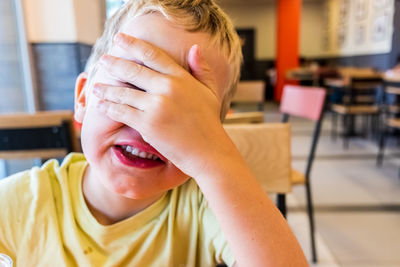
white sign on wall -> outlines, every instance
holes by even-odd
[[[331,56],[364,55],[388,53],[391,52],[393,28],[394,0],[327,0],[322,13],[322,29],[321,44],[322,54]]]

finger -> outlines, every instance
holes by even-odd
[[[160,88],[160,84],[164,84],[164,80],[166,79],[165,75],[157,72],[135,62],[120,58],[109,55],[103,55],[100,60],[100,64],[105,68],[107,72],[117,79],[123,82],[129,83],[145,91],[150,92],[157,92]]]
[[[115,103],[108,101],[104,100],[100,100],[97,104],[97,108],[111,119],[129,126],[130,127],[138,130],[143,120],[143,112],[137,109],[129,107],[130,106]]]
[[[149,95],[146,93],[137,89],[130,88],[126,87],[113,86],[105,84],[96,83],[93,90],[94,94],[98,97],[102,99],[110,101],[115,103],[120,104],[128,105],[132,107],[143,111],[146,107],[146,103],[150,100],[147,99]]]
[[[208,87],[215,90],[216,84],[215,80],[214,75],[209,65],[201,54],[200,50],[198,45],[193,45],[190,49],[188,55],[188,63],[193,76],[198,80]]]
[[[137,60],[141,62],[146,66],[152,69],[161,73],[168,74],[175,74],[182,71],[183,69],[178,63],[165,52],[163,50],[152,44],[143,40],[127,35],[123,33],[117,33],[114,39],[115,43],[126,51],[135,58],[132,60]]]

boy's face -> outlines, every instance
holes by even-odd
[[[189,178],[164,157],[162,161],[151,162],[152,160],[140,160],[131,164],[118,155],[118,147],[129,144],[143,151],[150,152],[153,148],[145,142],[139,132],[128,126],[110,119],[96,108],[99,99],[92,93],[92,88],[85,88],[86,102],[76,99],[85,108],[75,109],[77,120],[82,122],[82,145],[83,151],[89,163],[90,175],[94,175],[100,184],[112,192],[133,199],[142,199],[154,197],[185,182]],[[209,35],[201,32],[191,33],[175,26],[158,13],[153,13],[128,20],[122,27],[120,31],[124,33],[149,42],[167,52],[179,64],[188,70],[187,56],[192,45],[198,44],[204,57],[213,71],[218,88],[217,96],[222,99],[224,90],[227,86],[231,76],[229,66],[221,51],[210,44]],[[101,83],[119,86],[127,86],[109,75],[103,68],[99,67],[91,84]],[[122,58],[131,59],[130,55],[114,44],[110,54]]]

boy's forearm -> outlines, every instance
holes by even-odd
[[[220,155],[218,160],[208,165],[206,170],[196,180],[216,216],[230,247],[236,258],[237,266],[308,266],[306,259],[294,235],[280,212],[270,200],[248,168],[235,148],[231,154]]]

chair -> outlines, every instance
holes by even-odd
[[[290,171],[291,158],[290,143],[290,127],[288,123],[259,123],[255,124],[249,123],[231,123],[229,124],[224,124],[224,128],[245,160],[251,170],[262,186],[265,192],[283,194],[291,192]],[[223,267],[226,265],[220,265],[216,267]],[[279,210],[283,208],[278,205]]]
[[[241,81],[238,83],[236,92],[234,96],[233,97],[232,102],[233,104],[238,103],[246,103],[257,104],[259,112],[260,110],[261,112],[264,108],[265,90],[265,82],[262,80],[253,80],[249,81]]]
[[[239,123],[260,123],[264,121],[264,112],[239,112],[237,113],[228,113],[225,118],[223,122],[224,124]]]
[[[6,114],[0,115],[0,159],[13,159],[36,158],[42,159],[63,157],[70,152],[76,151],[80,151],[80,147],[78,143],[73,124],[73,115],[72,111],[44,111],[31,114],[27,113]]]
[[[279,111],[283,114],[282,122],[288,122],[291,115],[311,120],[315,122],[315,126],[312,139],[312,143],[307,160],[306,170],[304,174],[298,171],[293,169],[291,173],[291,186],[301,185],[305,185],[306,193],[307,210],[310,227],[310,235],[312,254],[312,261],[317,263],[317,257],[315,241],[315,230],[314,215],[310,179],[311,170],[320,133],[323,117],[323,109],[325,100],[326,92],[325,88],[290,85],[285,85]],[[281,210],[284,216],[286,216],[286,202],[284,194],[278,194],[278,207],[285,207]]]
[[[290,172],[291,168],[290,133],[290,126],[286,123],[260,123],[254,124],[246,123],[244,124],[224,124],[224,128],[238,149],[253,173],[264,189],[268,193],[279,193],[283,194],[291,192]]]
[[[382,120],[381,132],[379,140],[379,149],[376,162],[377,166],[381,167],[383,162],[385,145],[386,145],[386,138],[389,134],[394,133],[398,135],[400,128],[400,78],[395,79],[389,78],[384,78],[384,99],[381,110]],[[399,178],[400,176],[400,169],[399,171]]]
[[[378,105],[379,99],[377,99],[378,91],[382,84],[381,74],[367,74],[359,76],[350,76],[344,79],[343,83],[330,84],[330,89],[334,91],[336,95],[340,95],[339,99],[339,103],[332,104],[331,108],[332,114],[332,138],[335,139],[337,135],[337,116],[341,114],[343,121],[344,131],[343,135],[344,139],[344,148],[348,148],[349,140],[351,136],[358,136],[355,129],[356,125],[356,116],[363,116],[365,120],[363,133],[367,133],[368,117],[377,119],[379,112],[379,107]],[[372,126],[377,124],[371,123]]]

